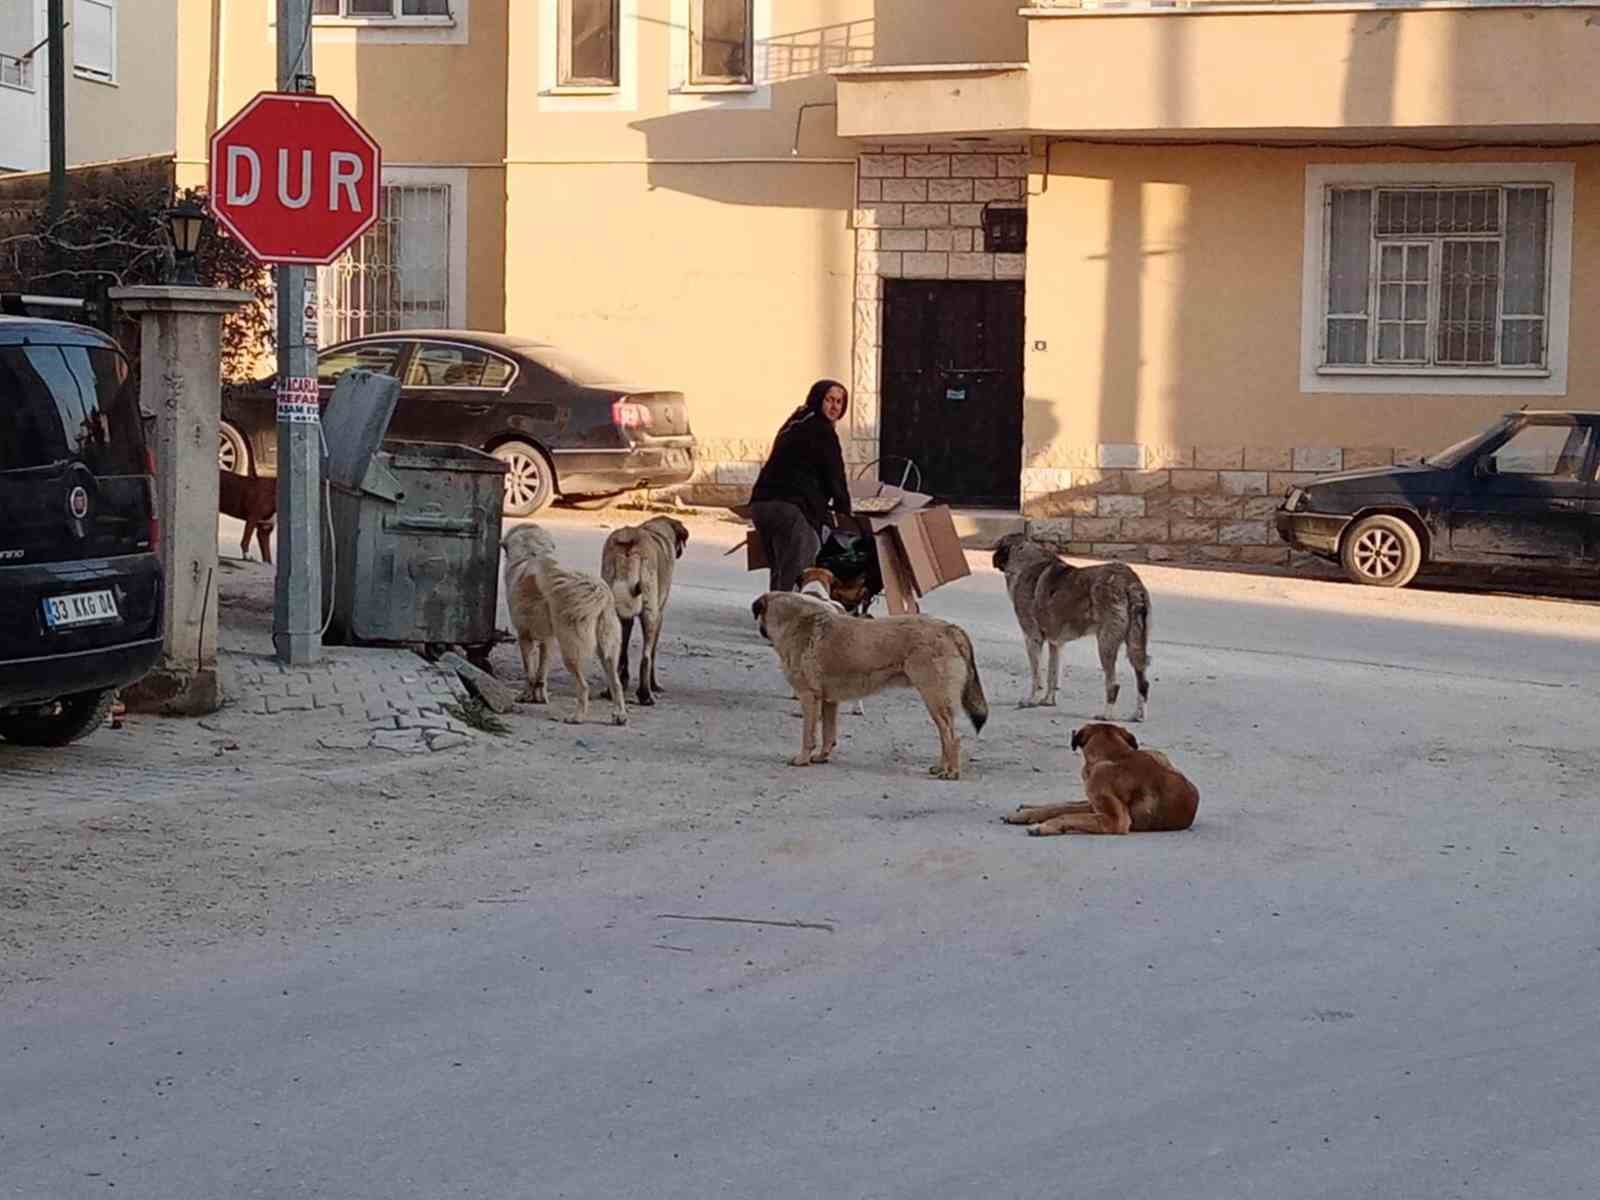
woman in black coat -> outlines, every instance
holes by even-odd
[[[771,453],[761,469],[751,495],[750,513],[769,566],[769,590],[794,591],[803,571],[814,564],[821,546],[821,531],[833,514],[849,515],[851,508],[840,439],[835,427],[848,411],[848,392],[842,384],[824,378],[810,387],[805,403],[790,416],[778,432]]]

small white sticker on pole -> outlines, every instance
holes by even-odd
[[[305,345],[313,350],[317,348],[319,331],[317,285],[315,273],[308,271],[303,286],[302,338]]]
[[[320,408],[317,379],[308,377],[287,377],[279,382],[277,389],[277,419],[281,422],[312,424],[320,424]]]

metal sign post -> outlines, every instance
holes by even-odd
[[[323,604],[321,527],[321,435],[317,385],[316,347],[304,315],[315,302],[315,266],[281,264],[275,268],[277,355],[278,521],[279,554],[276,571],[273,642],[279,660],[293,665],[320,660]],[[277,82],[281,92],[302,92],[300,81],[312,76],[311,0],[277,0]]]
[[[376,221],[381,200],[381,150],[335,98],[316,94],[312,60],[310,0],[276,0],[279,91],[259,94],[211,136],[209,201],[216,220],[263,264],[274,265],[277,345],[278,532],[279,544],[273,638],[279,660],[296,664],[319,660],[323,622],[321,466],[322,441],[316,358],[316,265],[332,263]]]

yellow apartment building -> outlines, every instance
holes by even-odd
[[[712,503],[741,500],[777,426],[814,377],[839,377],[852,387],[848,459],[896,478],[914,460],[924,487],[965,505],[1024,512],[1083,553],[1160,560],[1282,562],[1269,517],[1286,487],[1311,472],[1404,461],[1470,433],[1507,408],[1583,406],[1599,343],[1600,223],[1590,202],[1600,181],[1597,4],[1463,2],[1063,3],[980,0],[317,0],[314,74],[384,146],[387,206],[382,224],[322,277],[323,340],[393,328],[458,325],[534,334],[647,385],[685,391],[702,451],[691,494]],[[273,0],[77,0],[69,128],[73,162],[170,153],[181,183],[203,181],[209,132],[275,79]],[[0,104],[43,90],[15,52],[43,29],[42,0],[21,0],[34,19],[0,26]],[[0,166],[39,168],[38,109],[8,122]]]

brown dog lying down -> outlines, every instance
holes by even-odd
[[[219,468],[219,512],[245,521],[241,548],[242,557],[249,559],[249,543],[254,535],[257,539],[263,563],[272,564],[270,541],[275,528],[278,481],[276,477],[261,477],[255,474],[252,462],[250,475],[243,475]]]
[[[1091,723],[1073,732],[1071,748],[1083,752],[1084,764],[1082,775],[1087,801],[1045,806],[1022,806],[1004,817],[1005,822],[1030,826],[1029,835],[1046,836],[1071,833],[1104,834],[1185,830],[1193,825],[1200,797],[1197,789],[1161,752],[1140,750],[1134,734],[1112,723]]]

